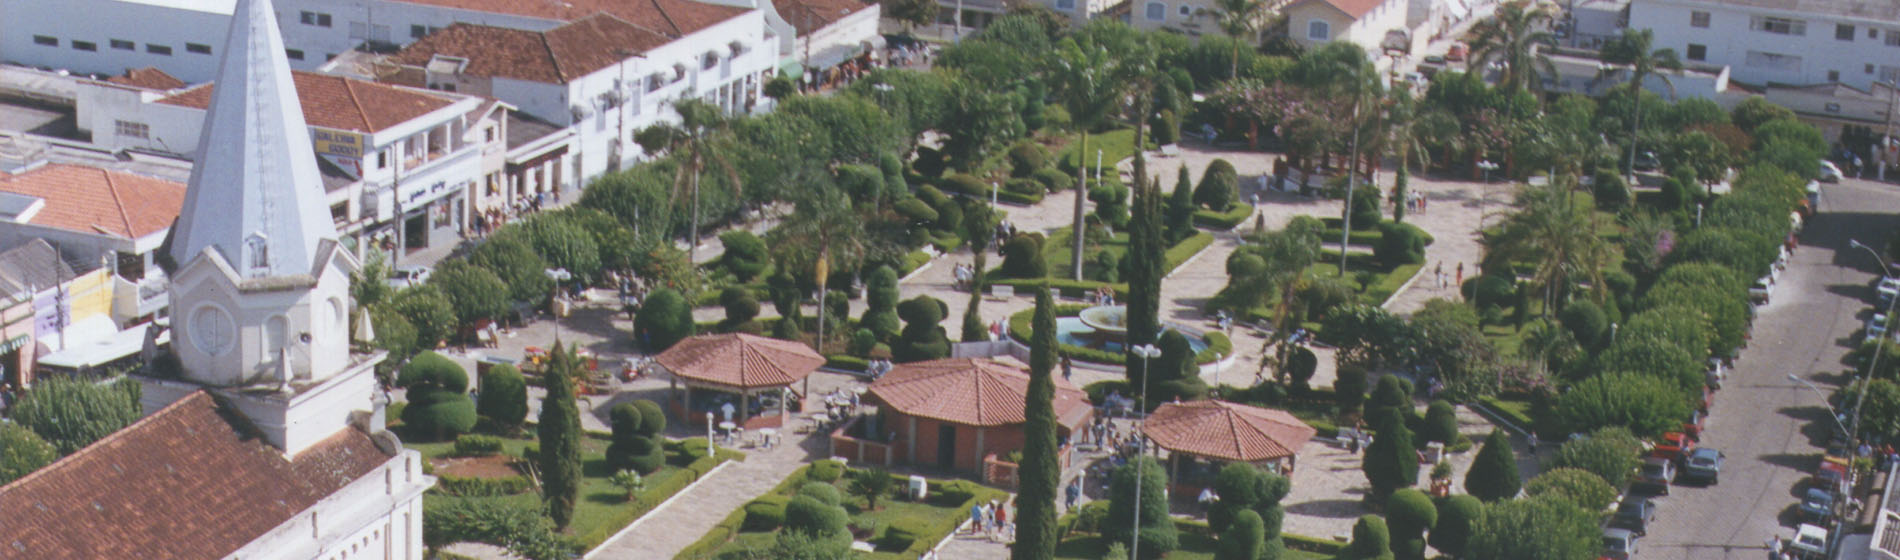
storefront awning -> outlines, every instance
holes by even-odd
[[[783,76],[791,80],[795,81],[801,78],[804,72],[803,66],[799,60],[795,59],[782,61],[778,72]]]
[[[38,365],[76,370],[103,365],[134,355],[143,348],[147,330],[154,327],[149,323],[120,331],[82,343],[69,343],[66,348],[42,357],[37,361]],[[170,331],[161,333],[157,342],[162,345],[170,342]]]

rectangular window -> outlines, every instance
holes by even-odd
[[[149,124],[119,120],[115,120],[115,134],[120,137],[127,137],[132,138],[145,139],[149,137]]]
[[[97,46],[94,42],[74,40],[71,43],[72,48],[76,50],[91,52],[97,52]]]
[[[304,60],[305,56],[303,51],[298,49],[286,49],[285,52],[287,57],[291,60]]]
[[[1706,11],[1692,11],[1690,26],[1698,28],[1708,28],[1710,25],[1710,13]]]
[[[1839,82],[1840,78],[1840,74],[1838,70],[1827,70],[1827,81],[1831,83]]]
[[[116,39],[111,39],[109,42],[111,48],[121,50],[136,50],[136,44],[132,41]]]
[[[1837,24],[1836,35],[1836,39],[1844,41],[1853,41],[1856,35],[1856,29],[1854,25],[1841,24]]]
[[[1795,20],[1786,18],[1757,16],[1751,20],[1751,30],[1784,35],[1804,36],[1806,23],[1801,20]]]
[[[328,28],[332,26],[332,14],[304,11],[300,13],[300,20],[302,24]]]
[[[59,45],[59,41],[56,37],[40,35],[33,35],[33,42],[38,45],[47,46],[52,46],[56,47]]]
[[[1686,51],[1686,59],[1694,61],[1702,61],[1706,60],[1706,46],[1697,44],[1688,44]]]
[[[1888,30],[1886,33],[1884,42],[1886,46],[1900,46],[1900,31]]]
[[[389,157],[389,150],[382,150],[377,153],[376,166],[377,169],[382,169],[387,166]]]
[[[428,33],[427,27],[423,25],[410,25],[410,37],[419,39],[425,37]]]
[[[1875,70],[1875,66],[1872,64],[1864,64],[1864,74],[1873,74]]]
[[[1745,61],[1745,66],[1755,68],[1786,71],[1799,71],[1802,59],[1798,56],[1757,51],[1747,51]]]
[[[1308,31],[1308,37],[1310,40],[1321,41],[1330,40],[1330,23],[1320,20],[1313,20],[1309,22]]]
[[[193,43],[187,43],[186,48],[188,52],[196,54],[212,54],[212,48],[208,45]]]
[[[1058,10],[1073,10],[1075,5],[1075,0],[1057,0],[1056,6]]]
[[[496,138],[496,130],[494,126],[484,127],[484,134],[485,142],[494,142]]]
[[[1151,2],[1145,6],[1145,15],[1148,20],[1155,21],[1161,21],[1165,20],[1165,5],[1157,2]]]
[[[159,55],[168,56],[172,55],[172,48],[166,45],[146,44],[146,52]]]

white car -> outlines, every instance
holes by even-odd
[[[409,287],[419,286],[425,283],[430,276],[432,271],[429,267],[420,265],[399,266],[388,273],[387,282],[390,287],[398,290]]]
[[[1811,524],[1803,524],[1798,527],[1796,536],[1787,545],[1789,550],[1797,558],[1817,560],[1826,558],[1827,556],[1829,534],[1827,530]]]
[[[1831,183],[1836,183],[1840,181],[1844,175],[1832,161],[1822,160],[1819,163],[1819,170],[1818,174],[1821,181]]]
[[[1770,299],[1773,293],[1775,286],[1775,282],[1773,276],[1764,276],[1756,281],[1756,282],[1749,290],[1749,295],[1752,302],[1759,304],[1766,304]]]

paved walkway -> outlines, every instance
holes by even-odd
[[[587,558],[615,559],[638,558],[670,559],[698,540],[733,511],[768,491],[805,463],[827,457],[828,442],[818,437],[806,437],[787,434],[786,443],[771,449],[747,449],[748,459],[729,463],[688,490],[676,495],[672,501],[650,512],[588,554]]]

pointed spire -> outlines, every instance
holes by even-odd
[[[172,233],[171,256],[182,267],[207,247],[215,248],[245,278],[309,273],[320,240],[337,236],[324,196],[309,133],[292,79],[271,0],[237,0],[200,141],[184,204]]]

